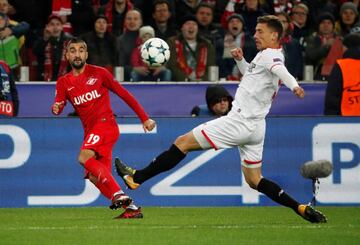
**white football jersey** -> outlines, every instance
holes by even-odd
[[[275,97],[281,84],[279,77],[271,72],[273,67],[279,65],[284,66],[284,57],[282,49],[273,49],[267,48],[267,49],[260,51],[248,66],[237,89],[233,103],[232,112],[236,112],[246,118],[255,118],[262,119],[267,115],[270,109],[272,101]]]

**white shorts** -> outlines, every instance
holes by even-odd
[[[261,167],[262,163],[262,156],[266,126],[265,119],[255,120],[246,119],[234,114],[225,116],[207,122],[196,127],[192,131],[197,141],[203,149],[215,148],[215,150],[227,148],[238,147],[240,153],[242,165],[249,168],[254,168]]]

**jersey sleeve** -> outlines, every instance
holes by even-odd
[[[267,50],[264,50],[258,62],[258,64],[263,66],[268,70],[271,72],[273,68],[274,67],[280,65],[280,66],[284,66],[284,57],[282,53],[281,52],[270,49],[265,49]]]
[[[296,87],[299,86],[296,80],[288,71],[284,64],[284,57],[281,51],[272,49],[268,49],[264,50],[260,60],[259,61],[264,67],[272,73],[276,75],[291,91]]]
[[[103,74],[104,80],[103,82],[104,86],[116,94],[134,111],[142,122],[145,122],[149,117],[143,108],[134,96],[127,90],[117,81],[114,79],[110,72],[103,70]]]

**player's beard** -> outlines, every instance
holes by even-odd
[[[71,66],[75,69],[80,69],[85,65],[85,61],[80,61],[82,62],[78,63],[74,60],[71,64]]]

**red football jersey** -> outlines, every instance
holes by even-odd
[[[130,106],[138,116],[142,122],[146,121],[149,118],[145,111],[132,94],[125,89],[122,85],[113,78],[112,74],[102,67],[86,64],[85,67],[84,72],[75,77],[71,71],[58,79],[56,86],[56,91],[55,102],[64,102],[64,107],[68,99],[78,114],[83,125],[85,133],[99,120],[112,118],[113,112],[110,103],[109,89],[116,94]],[[60,114],[63,108],[62,107],[58,114]]]

